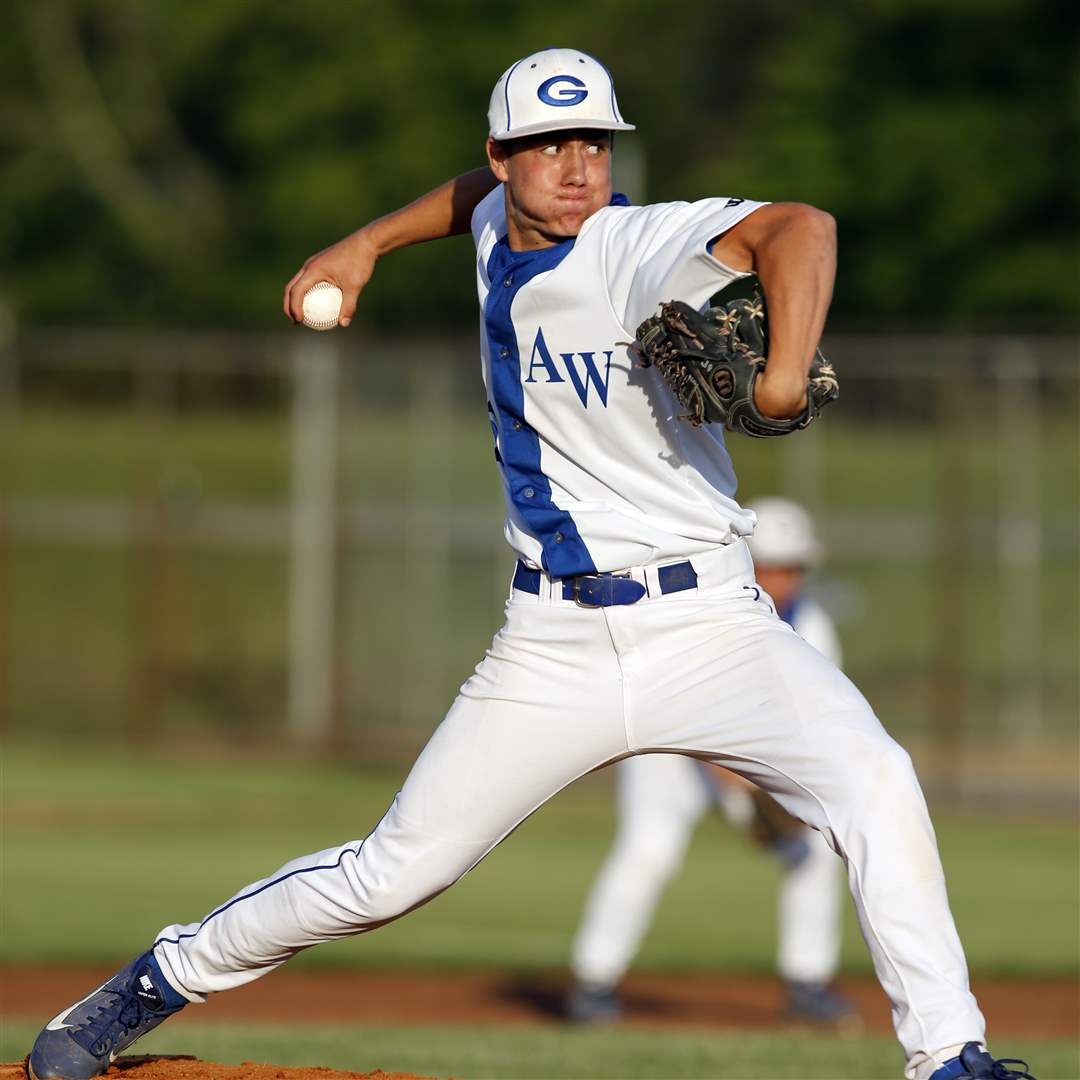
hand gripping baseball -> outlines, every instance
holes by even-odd
[[[643,321],[636,331],[635,350],[643,366],[654,366],[687,412],[681,417],[697,427],[703,423],[720,423],[728,430],[756,437],[783,436],[807,426],[826,404],[838,398],[838,376],[818,349],[808,375],[807,405],[800,415],[780,420],[766,416],[756,406],[754,392],[756,380],[765,367],[768,348],[767,317],[763,298],[758,294],[751,300],[737,299],[701,314],[682,301],[670,301],[661,305],[660,313]]]
[[[304,298],[316,283],[328,282],[341,289],[342,299],[338,321],[342,327],[348,326],[355,312],[359,295],[371,278],[378,255],[363,228],[307,259],[299,271],[289,280],[284,289],[283,308],[285,315],[295,323],[304,323]]]

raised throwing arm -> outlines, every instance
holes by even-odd
[[[294,324],[303,321],[302,306],[304,295],[318,281],[331,281],[343,291],[340,325],[348,326],[355,312],[359,295],[372,275],[377,258],[389,252],[412,244],[463,234],[469,231],[471,216],[476,206],[497,182],[489,169],[485,167],[461,175],[441,185],[402,208],[370,222],[336,243],[309,257],[284,288],[283,311]]]

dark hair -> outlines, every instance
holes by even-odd
[[[519,136],[510,139],[494,140],[500,147],[505,148],[505,153],[508,157],[520,150],[543,143],[551,142],[553,138],[571,138],[594,137],[599,136],[605,138],[609,147],[613,147],[615,133],[605,129],[583,128],[572,128],[541,132]]]

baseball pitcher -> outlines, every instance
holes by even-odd
[[[784,622],[755,581],[747,543],[756,519],[735,499],[736,479],[724,441],[724,423],[755,434],[800,426],[836,391],[815,357],[834,283],[835,231],[830,215],[807,206],[724,197],[635,207],[611,189],[612,134],[632,129],[619,112],[611,76],[600,62],[579,50],[556,47],[519,59],[497,80],[489,107],[488,167],[451,182],[311,258],[286,288],[285,311],[300,322],[303,296],[320,279],[342,287],[346,322],[379,256],[397,247],[472,229],[481,320],[480,354],[494,454],[506,497],[505,537],[517,555],[503,624],[379,822],[359,837],[298,858],[239,891],[198,921],[166,925],[146,952],[47,1025],[32,1048],[28,1066],[36,1080],[98,1076],[117,1053],[185,1005],[251,981],[311,945],[377,929],[448,889],[548,798],[595,767],[646,751],[674,751],[721,764],[767,790],[791,814],[819,831],[844,861],[859,922],[893,1013],[909,1080],[1027,1077],[995,1062],[984,1049],[984,1021],[971,992],[927,809],[908,755],[890,738],[852,682]],[[764,307],[700,316],[709,298],[732,280],[756,273],[768,305],[767,355],[753,351]]]

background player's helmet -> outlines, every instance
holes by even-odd
[[[819,563],[822,555],[821,545],[816,535],[812,519],[806,510],[791,500],[779,497],[766,497],[748,506],[757,516],[757,524],[749,542],[751,555],[758,566],[792,566],[813,567]]]
[[[490,136],[498,141],[542,132],[577,128],[622,131],[634,130],[634,126],[623,121],[618,109],[611,76],[600,62],[588,54],[575,49],[549,48],[519,60],[504,72],[494,87],[488,112]]]

